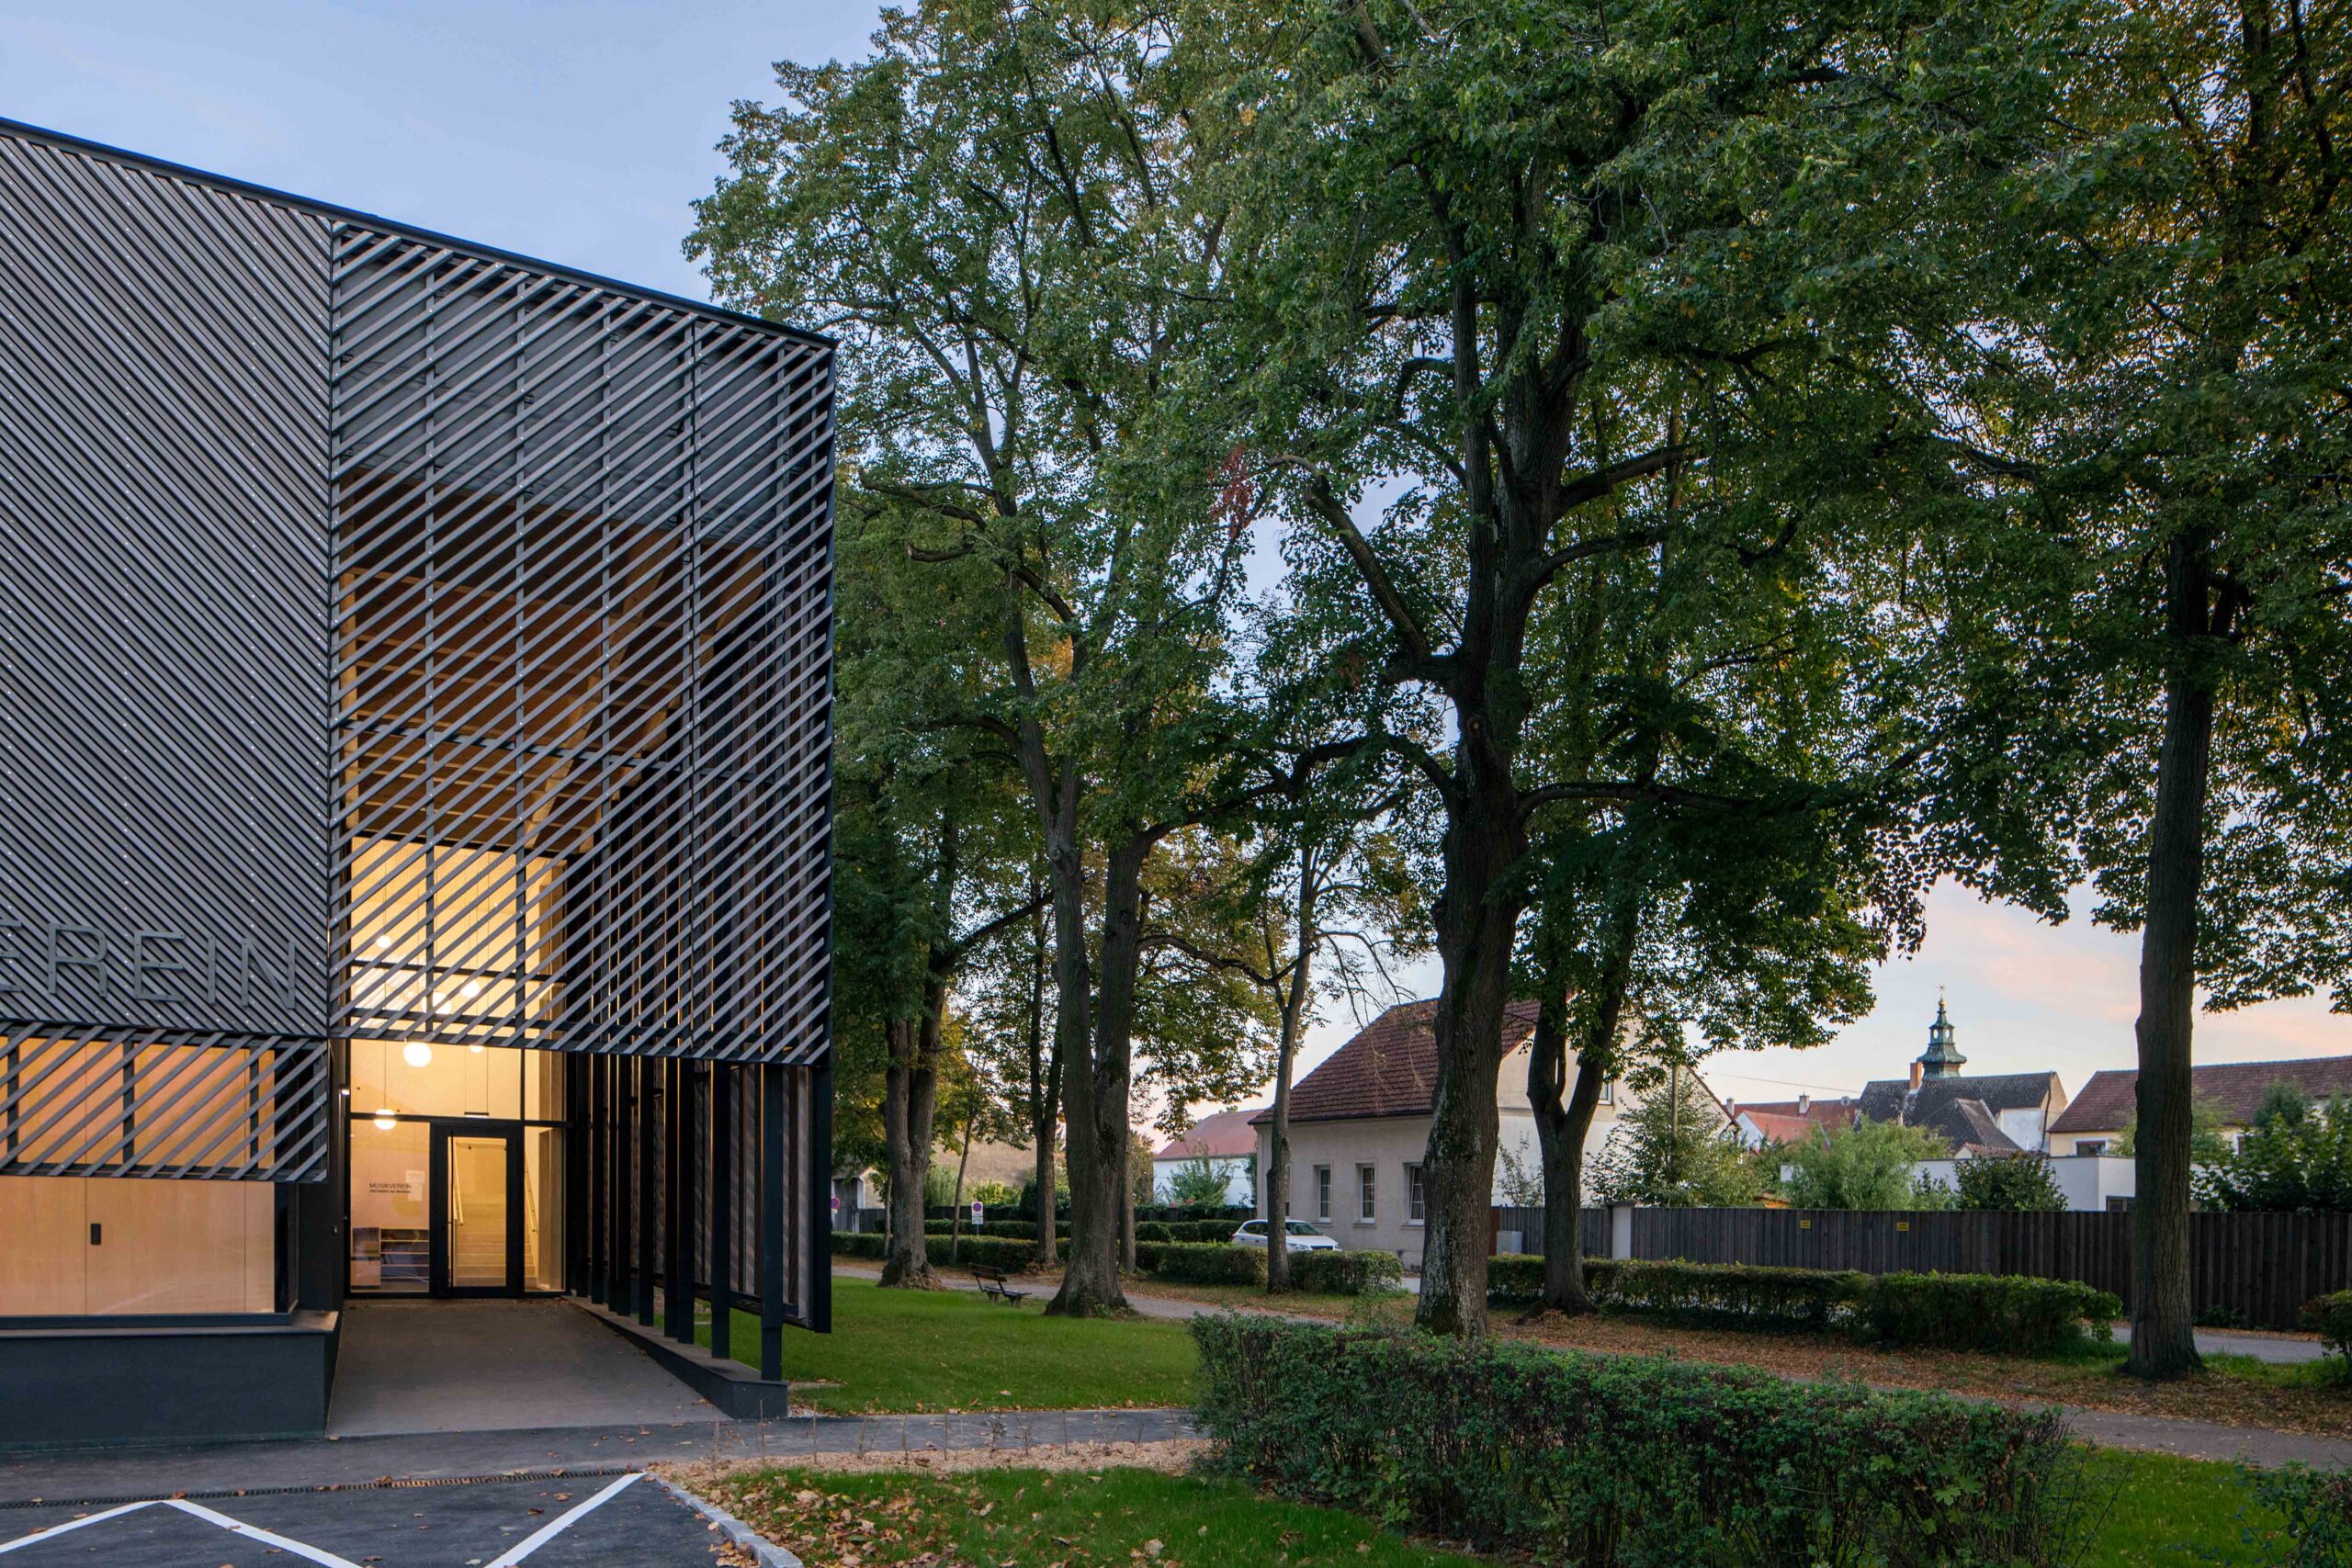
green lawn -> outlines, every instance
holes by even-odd
[[[1403,1568],[1467,1568],[1479,1560],[1413,1544],[1347,1513],[1306,1506],[1253,1493],[1240,1484],[1137,1470],[1096,1472],[994,1471],[946,1476],[773,1471],[731,1477],[707,1487],[723,1505],[818,1568],[855,1561],[870,1565],[967,1562],[1017,1568],[1145,1562],[1161,1568],[1227,1563],[1237,1568],[1304,1568],[1315,1562]],[[2244,1538],[2275,1529],[2277,1517],[2256,1506],[2231,1465],[2157,1455],[2103,1451],[2091,1456],[2087,1480],[2098,1523],[2080,1568],[2256,1568],[2279,1557]]]
[[[2097,1521],[2083,1568],[2218,1568],[2278,1562],[2278,1556],[2245,1540],[2247,1531],[2265,1539],[2279,1526],[2277,1515],[2258,1505],[2233,1465],[2165,1455],[2109,1450],[2093,1452],[2088,1466],[2089,1505]]]
[[[1046,1317],[1036,1294],[1020,1307],[1008,1307],[968,1292],[885,1291],[864,1280],[834,1278],[831,1334],[786,1333],[785,1374],[792,1382],[821,1382],[840,1386],[794,1391],[817,1407],[836,1412],[922,1412],[1177,1405],[1191,1402],[1196,1351],[1184,1324],[1149,1320],[1071,1320]],[[756,1357],[757,1316],[738,1311],[732,1325],[733,1349],[738,1358]],[[697,1339],[708,1344],[707,1324],[697,1326]]]
[[[1017,1568],[1144,1563],[1152,1568],[1474,1568],[1479,1560],[1409,1543],[1351,1514],[1262,1497],[1242,1485],[1133,1469],[1097,1472],[991,1471],[944,1476],[774,1471],[731,1477],[699,1488],[815,1568],[846,1564],[981,1563]]]

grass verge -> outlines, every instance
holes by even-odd
[[[1041,1470],[997,1454],[918,1457],[911,1466],[875,1458],[888,1469],[858,1473],[847,1455],[821,1469],[745,1469],[686,1478],[692,1485],[817,1568],[968,1562],[1015,1568],[1146,1563],[1160,1568],[1308,1568],[1316,1562],[1388,1568],[1464,1568],[1499,1562],[1400,1539],[1355,1516],[1259,1495],[1240,1484],[1099,1461],[1091,1464]],[[2086,1494],[2092,1515],[2082,1568],[2256,1568],[2280,1561],[2277,1516],[2258,1504],[2232,1465],[2162,1455],[2097,1450],[2087,1456]]]
[[[967,1292],[885,1291],[864,1280],[835,1277],[831,1335],[786,1334],[785,1374],[794,1383],[820,1382],[838,1386],[794,1390],[796,1397],[829,1413],[934,1412],[1172,1405],[1190,1402],[1196,1358],[1190,1332],[1182,1323],[1147,1320],[1075,1320],[1046,1317],[1038,1296],[1012,1308]],[[737,1356],[756,1355],[757,1316],[738,1311],[731,1325]],[[697,1340],[708,1345],[708,1325],[697,1325]]]
[[[696,1488],[815,1568],[877,1568],[893,1564],[984,1563],[1011,1568],[1145,1563],[1153,1568],[1471,1568],[1481,1560],[1404,1540],[1351,1514],[1261,1496],[1240,1483],[1123,1468],[1057,1472],[1023,1468],[934,1474],[778,1471],[741,1472],[703,1483]]]

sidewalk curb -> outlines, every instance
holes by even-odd
[[[673,1496],[706,1517],[734,1544],[752,1554],[762,1568],[806,1568],[798,1557],[766,1539],[729,1513],[661,1475],[649,1473],[647,1478]]]

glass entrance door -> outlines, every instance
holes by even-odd
[[[524,1234],[514,1201],[522,1189],[522,1145],[517,1128],[494,1130],[445,1125],[435,1126],[432,1169],[433,1287],[435,1294],[514,1294],[521,1291]]]

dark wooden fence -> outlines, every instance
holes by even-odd
[[[2129,1213],[1873,1212],[1643,1208],[1631,1213],[1632,1258],[1856,1270],[2011,1274],[2083,1281],[2131,1300],[2132,1242]],[[2196,1213],[2191,1216],[2190,1255],[2192,1306],[2205,1322],[2283,1329],[2298,1327],[2301,1305],[2317,1294],[2352,1288],[2352,1213]],[[1611,1250],[1607,1211],[1588,1209],[1582,1216],[1581,1239],[1587,1256],[1605,1257]],[[1521,1229],[1530,1251],[1541,1247],[1540,1210],[1498,1210],[1498,1229]]]
[[[1533,1255],[1542,1255],[1544,1211],[1539,1207],[1497,1206],[1494,1210],[1494,1232],[1498,1238],[1506,1232],[1521,1233],[1522,1251]],[[1589,1206],[1581,1211],[1579,1231],[1581,1253],[1589,1257],[1607,1257],[1611,1251],[1609,1210]]]

